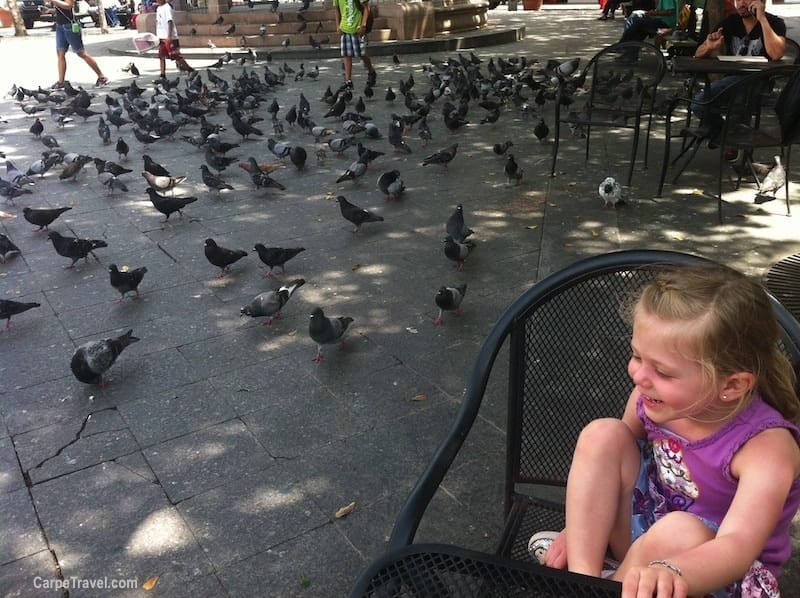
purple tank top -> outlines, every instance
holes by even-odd
[[[739,482],[731,476],[730,465],[735,453],[755,435],[769,428],[787,428],[800,446],[800,429],[787,420],[775,409],[756,396],[742,412],[711,436],[692,442],[655,425],[645,414],[641,396],[637,401],[637,415],[644,427],[653,452],[656,469],[652,487],[658,488],[664,498],[666,510],[689,512],[719,527],[732,501]],[[790,524],[800,504],[800,478],[795,478],[780,519],[759,558],[776,576],[780,575],[781,568],[791,555]]]

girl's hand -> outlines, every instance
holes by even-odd
[[[688,598],[688,585],[684,579],[666,568],[658,566],[638,566],[630,569],[624,577],[623,584],[622,598]]]

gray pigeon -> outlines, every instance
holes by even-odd
[[[474,232],[471,228],[467,227],[464,220],[463,209],[463,205],[459,203],[446,222],[446,233],[455,240],[459,242],[462,242]]]
[[[361,158],[358,160],[353,162],[342,175],[337,178],[336,183],[340,183],[348,180],[356,182],[358,178],[359,178],[365,174],[367,169],[367,164]]]
[[[467,287],[467,283],[453,287],[448,287],[444,286],[440,287],[435,297],[435,302],[439,310],[438,317],[434,319],[433,323],[438,326],[443,324],[443,311],[452,311],[456,315],[460,315],[459,307],[466,293]]]
[[[266,317],[265,325],[271,325],[274,319],[280,318],[280,312],[296,290],[305,283],[304,279],[300,278],[294,280],[290,283],[283,285],[279,289],[258,294],[248,305],[241,308],[240,312],[240,316],[261,317]]]
[[[463,271],[464,267],[464,261],[474,247],[474,243],[470,240],[466,240],[461,243],[448,234],[444,242],[444,252],[446,257],[451,260],[456,262],[457,266],[456,267],[457,271]]]
[[[76,378],[81,382],[88,384],[97,384],[103,388],[106,384],[103,375],[114,363],[123,350],[129,345],[141,339],[132,335],[132,329],[118,337],[92,341],[78,347],[71,360],[71,369]]]
[[[397,199],[401,196],[405,189],[404,183],[400,176],[400,172],[397,170],[393,170],[382,173],[377,180],[377,186],[380,191],[386,195],[389,200]]]
[[[423,159],[422,165],[424,166],[432,164],[437,164],[442,165],[446,169],[448,168],[448,164],[453,160],[457,152],[458,144],[452,144],[451,146],[430,155]]]
[[[341,212],[343,217],[354,224],[353,233],[358,232],[362,224],[368,222],[380,222],[385,221],[383,217],[374,214],[367,210],[349,202],[345,197],[340,195],[336,199],[339,204]]]
[[[317,352],[312,360],[318,363],[323,361],[322,346],[326,344],[333,344],[341,341],[344,345],[343,337],[350,324],[354,321],[352,317],[343,317],[327,318],[321,308],[317,307],[312,312],[309,325],[309,334],[312,340],[317,343]]]

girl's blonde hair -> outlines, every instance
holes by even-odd
[[[687,339],[696,351],[695,356],[712,382],[736,372],[748,372],[754,375],[753,389],[743,397],[737,411],[746,405],[754,392],[760,393],[764,400],[776,409],[788,420],[796,422],[800,419],[800,404],[795,387],[796,380],[794,370],[779,344],[781,329],[773,313],[768,296],[762,287],[737,271],[721,265],[705,264],[667,269],[657,275],[656,279],[644,286],[630,305],[627,318],[631,321],[637,311],[642,310],[663,320],[697,324],[690,327],[694,338]]]

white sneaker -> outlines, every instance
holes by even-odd
[[[541,565],[545,565],[545,557],[547,552],[560,532],[550,531],[543,531],[535,533],[530,539],[528,545],[528,549],[532,557]],[[619,567],[619,562],[607,555],[603,563],[602,578],[608,578],[612,576]]]
[[[528,545],[528,549],[532,557],[541,565],[545,565],[545,557],[547,552],[560,532],[552,531],[542,531],[534,534],[530,539]]]

